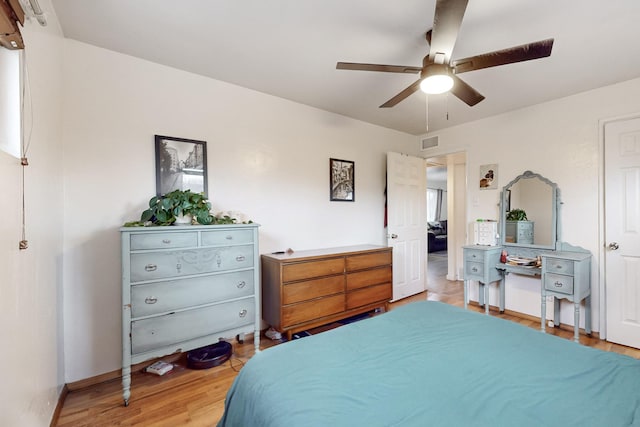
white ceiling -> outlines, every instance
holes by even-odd
[[[426,107],[426,95],[417,92],[393,108],[381,109],[377,107],[418,79],[416,75],[336,70],[336,61],[420,66],[429,49],[423,35],[432,25],[435,0],[101,0],[51,0],[66,37],[231,83],[382,126],[417,135],[425,132],[428,115],[429,131],[436,130],[618,82],[640,77],[640,0],[470,0],[452,58],[457,59],[548,38],[556,38],[550,58],[464,73],[459,76],[487,98],[472,108],[450,95],[431,95]]]

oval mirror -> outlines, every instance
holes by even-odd
[[[513,246],[552,249],[556,249],[556,244],[559,240],[557,223],[558,213],[558,189],[556,184],[536,173],[528,171],[517,177],[504,187],[501,194],[500,213],[501,243],[506,246]]]

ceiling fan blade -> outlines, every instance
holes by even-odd
[[[380,106],[379,108],[388,108],[394,106],[418,90],[421,80],[419,79],[406,88],[395,96]]]
[[[473,106],[481,101],[486,98],[462,80],[456,76],[452,75],[454,82],[451,92],[457,97],[468,105]]]
[[[437,0],[435,10],[434,21],[430,43],[431,47],[429,56],[430,62],[440,63],[439,61],[442,55],[444,64],[449,64],[465,11],[467,6],[468,0]]]
[[[336,69],[350,70],[373,71],[382,72],[405,73],[419,73],[422,69],[421,67],[405,66],[393,65],[373,64],[355,63],[341,62],[337,62]]]
[[[492,52],[453,61],[452,66],[456,74],[486,68],[536,59],[550,56],[553,45],[554,39],[547,39],[540,41],[526,44]]]

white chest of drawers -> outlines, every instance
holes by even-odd
[[[123,354],[122,382],[125,407],[129,402],[131,379],[131,365],[179,351],[183,352],[217,342],[220,339],[253,332],[255,350],[259,352],[260,330],[260,312],[258,230],[258,224],[234,224],[230,225],[137,228],[129,227],[121,228],[122,256]]]

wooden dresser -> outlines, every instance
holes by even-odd
[[[261,258],[262,264],[262,281],[263,319],[280,332],[286,332],[289,340],[293,333],[332,322],[381,307],[387,308],[388,301],[392,298],[392,248],[372,245],[353,246],[296,252],[289,254],[263,254]]]
[[[215,343],[220,339],[253,332],[255,351],[259,351],[260,319],[258,252],[258,224],[234,224],[230,225],[189,226],[127,227],[121,229],[122,253],[123,354],[122,367],[123,400],[127,406],[130,398],[131,365],[179,351],[183,352]]]

